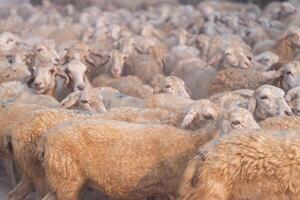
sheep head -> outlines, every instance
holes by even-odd
[[[283,75],[282,86],[285,91],[287,91],[295,87],[300,86],[300,62],[298,61],[293,61],[283,65],[282,69]]]
[[[221,57],[223,66],[228,67],[232,67],[245,69],[252,68],[251,57],[250,55],[247,55],[243,49],[239,47],[235,46],[228,46],[223,50],[222,59]]]
[[[45,41],[41,43],[33,47],[33,48],[30,54],[28,55],[27,56],[26,60],[27,64],[31,67],[40,65],[46,63],[51,63],[54,65],[58,65],[59,63],[59,56],[55,49],[55,46],[53,42],[49,41]]]
[[[292,115],[292,111],[288,104],[287,103],[284,98],[285,94],[283,90],[274,86],[268,85],[263,85],[256,90],[251,98],[249,103],[248,106],[248,110],[253,113],[254,117],[259,121],[263,120],[270,117],[283,116]]]
[[[264,67],[265,65],[265,71],[266,71],[271,68],[271,66],[279,61],[279,57],[275,54],[272,52],[269,51],[265,52],[256,56],[255,57],[255,61],[263,65]]]
[[[194,124],[195,121],[197,128],[203,127],[208,121],[216,120],[218,118],[219,114],[219,108],[217,105],[206,99],[202,99],[193,103],[192,104],[189,108],[189,109],[182,122],[181,125],[182,128],[187,128]]]
[[[62,68],[64,72],[67,76],[68,83],[68,87],[72,88],[73,91],[81,91],[90,86],[89,81],[86,74],[87,74],[88,70],[87,66],[84,64],[79,60],[73,60],[63,66]]]
[[[111,75],[115,78],[121,77],[123,70],[125,64],[128,57],[128,54],[126,53],[124,53],[118,50],[113,50],[111,54],[111,67],[110,71]]]
[[[5,53],[7,53],[11,51],[16,48],[19,42],[19,40],[16,36],[11,33],[7,32],[5,32],[0,35],[0,52]]]
[[[224,112],[224,113],[221,118],[220,122],[221,128],[223,134],[227,134],[232,131],[234,130],[251,129],[259,129],[260,127],[256,121],[255,121],[251,112],[250,112],[246,109],[238,107],[233,107]]]
[[[61,103],[62,107],[67,108],[71,108],[75,106],[82,110],[87,111],[101,113],[106,112],[106,109],[104,104],[102,95],[100,94],[99,90],[95,89],[90,89],[92,90],[78,91],[74,92],[67,96]]]
[[[55,78],[58,72],[58,67],[49,63],[40,63],[38,67],[36,66],[31,69],[32,70],[33,80],[33,85],[36,93],[39,94],[46,94],[50,92],[54,89],[56,85],[56,81]]]
[[[187,89],[183,80],[175,76],[171,76],[165,77],[162,75],[155,75],[151,84],[152,85],[154,89],[154,93],[162,93],[171,94],[186,98],[190,98],[190,95],[188,89]]]
[[[293,15],[297,13],[297,9],[294,5],[289,2],[283,2],[280,7],[280,9],[278,15],[279,18],[283,18]]]

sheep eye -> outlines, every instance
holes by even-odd
[[[38,52],[40,52],[44,50],[42,48],[38,48],[37,51]]]
[[[205,115],[204,114],[204,119],[207,120],[212,120],[213,119],[212,115],[207,115],[209,114]]]
[[[261,96],[260,98],[264,100],[269,98],[266,96]]]
[[[55,70],[56,69],[50,69],[50,73],[53,74],[54,74]]]
[[[68,74],[72,72],[67,68],[65,70],[65,73],[69,73]]]
[[[241,124],[240,123],[239,121],[238,121],[232,121],[232,125],[236,126]]]
[[[291,75],[292,77],[292,73],[293,72],[289,71],[285,73],[287,74],[285,75]]]
[[[81,100],[81,103],[86,104],[88,104],[88,101],[86,100]]]
[[[14,39],[8,39],[6,43],[8,44],[14,41],[12,40]]]
[[[171,88],[171,85],[166,85],[165,88]]]
[[[248,56],[247,59],[250,61],[252,61],[252,57]]]

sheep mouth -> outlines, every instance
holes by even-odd
[[[44,93],[45,89],[45,87],[35,87],[35,92],[39,94],[40,94]]]
[[[118,78],[122,75],[119,73],[113,73],[112,71],[112,77],[117,78]]]

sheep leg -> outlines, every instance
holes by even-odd
[[[31,181],[24,177],[23,177],[17,186],[10,192],[8,194],[6,198],[6,200],[21,200],[25,199],[28,194],[33,190],[33,186]]]
[[[56,195],[52,192],[51,192],[47,194],[42,200],[57,200]]]
[[[9,160],[5,160],[4,163],[6,171],[7,177],[8,175],[9,182],[12,187],[15,187],[17,185],[16,176],[13,164],[13,161]]]
[[[35,179],[34,183],[36,191],[36,199],[42,199],[42,197],[44,197],[47,193],[48,195],[49,190],[48,185],[46,179],[46,177],[44,176],[42,177],[37,178],[39,179]]]
[[[57,198],[59,200],[77,200],[79,197],[80,192],[84,184],[84,182],[80,180],[72,180],[60,179],[55,181],[55,186]]]

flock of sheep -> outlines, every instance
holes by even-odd
[[[0,8],[0,195],[0,199],[11,200],[75,200],[118,199],[222,200],[300,200],[300,94],[300,19],[299,4],[272,2],[262,9],[253,4],[241,4],[224,1],[203,1],[196,6],[184,5],[175,2],[167,4],[162,3],[153,7],[144,5],[133,9],[125,9],[113,1],[102,1],[101,6],[94,6],[78,9],[71,5],[58,6],[45,0],[41,6],[22,4]]]

